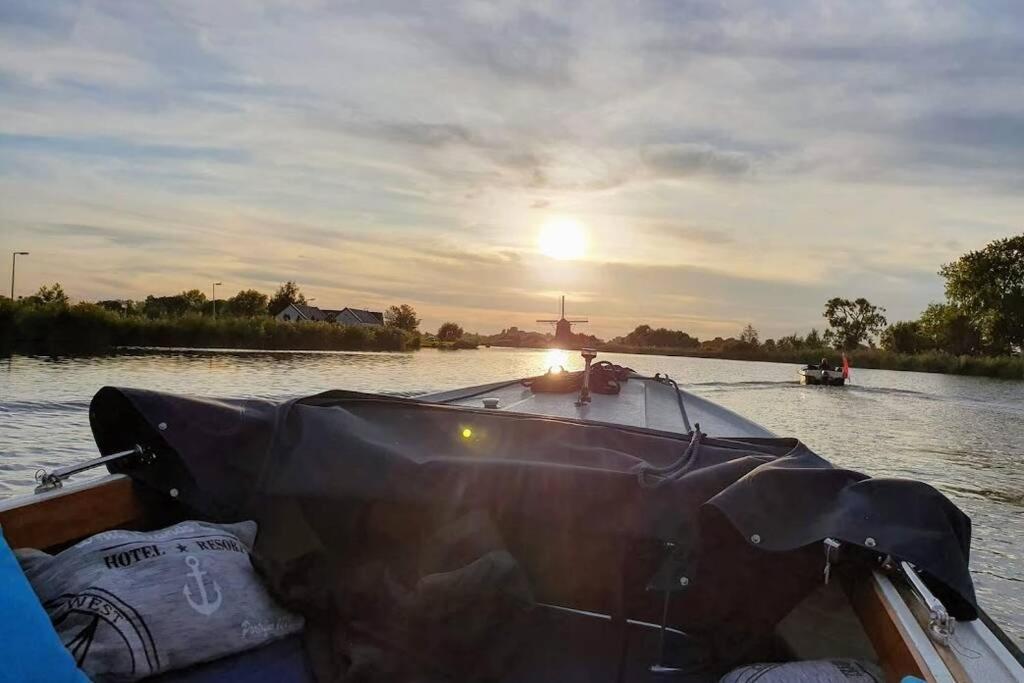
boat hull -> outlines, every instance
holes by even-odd
[[[799,371],[800,379],[801,384],[810,385],[833,386],[844,386],[846,380],[840,371],[821,370],[804,368]]]

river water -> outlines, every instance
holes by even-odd
[[[942,491],[971,516],[973,524],[972,570],[982,606],[1020,642],[1024,641],[1024,401],[1024,382],[930,374],[853,369],[853,385],[841,389],[799,386],[796,365],[602,353],[601,357],[646,373],[667,372],[685,388],[728,407],[782,435],[795,436],[835,464],[878,476],[908,477],[925,481]],[[426,349],[413,353],[162,351],[76,359],[14,356],[0,359],[0,496],[31,492],[36,469],[51,468],[95,456],[86,412],[91,395],[106,384],[221,397],[290,397],[339,388],[414,394],[537,374],[558,363],[571,370],[583,366],[577,355],[557,351],[506,349],[448,352]]]

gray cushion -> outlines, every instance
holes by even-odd
[[[302,619],[278,606],[263,587],[248,557],[258,527],[252,521],[223,525],[191,521],[153,532],[111,531],[88,538],[54,556],[35,550],[17,551],[24,571],[46,609],[63,643],[90,678],[107,681],[128,681],[214,659],[259,646],[301,630]]]
[[[885,679],[882,673],[875,665],[857,660],[835,659],[747,665],[734,670],[722,678],[720,683],[794,683],[884,683]]]

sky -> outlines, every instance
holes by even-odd
[[[644,323],[686,330],[703,338],[735,335],[749,321],[767,338],[822,326],[821,309],[830,296],[863,297],[886,308],[890,321],[912,318],[943,294],[937,268],[968,250],[1022,231],[1024,204],[1024,2],[798,2],[794,0],[561,2],[179,2],[51,2],[0,0],[0,269],[13,249],[32,252],[17,262],[18,295],[59,280],[74,299],[142,298],[222,283],[217,296],[252,287],[267,292],[292,279],[320,306],[372,308],[407,302],[419,310],[427,330],[453,319],[468,330],[541,329],[566,293],[569,313],[590,319],[579,330],[611,338]],[[554,258],[537,243],[542,230],[569,225],[584,241]]]

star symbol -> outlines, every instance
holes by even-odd
[[[178,550],[181,553],[187,552],[188,548],[187,545],[181,544],[180,543],[176,546]]]

